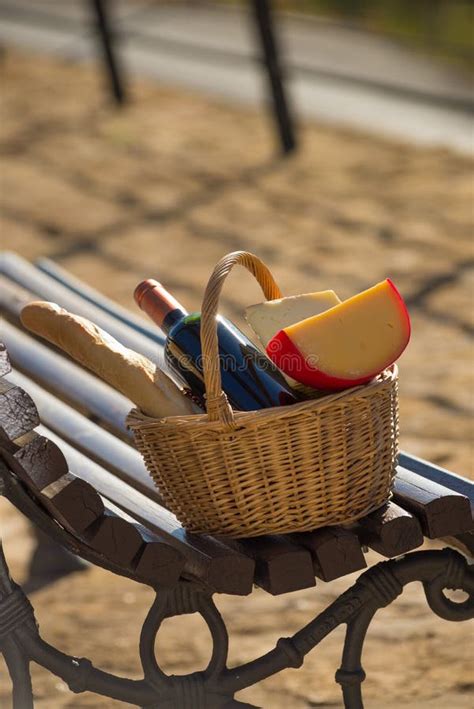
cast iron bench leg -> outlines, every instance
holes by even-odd
[[[295,132],[293,122],[284,88],[283,77],[271,14],[269,0],[251,0],[263,50],[263,57],[269,81],[279,135],[283,152],[287,154],[295,150],[296,146]]]
[[[28,601],[21,590],[11,580],[3,551],[2,545],[0,540],[0,651],[3,655],[12,681],[13,709],[33,709],[33,697],[31,679],[29,668],[29,659],[22,647],[17,641],[14,635],[14,630],[26,621],[31,621],[33,613]]]
[[[33,660],[63,679],[74,692],[90,691],[150,709],[196,709],[205,705],[207,709],[253,708],[234,699],[235,693],[287,668],[301,666],[306,655],[339,625],[348,624],[341,667],[336,674],[336,681],[342,685],[345,709],[363,709],[361,684],[365,677],[361,664],[362,648],[369,624],[377,611],[393,602],[402,592],[405,585],[414,581],[422,581],[428,604],[435,614],[446,620],[457,621],[467,620],[474,616],[474,572],[461,555],[450,549],[439,551],[421,551],[379,564],[361,575],[355,585],[346,591],[313,620],[291,637],[279,639],[275,647],[264,655],[238,667],[227,668],[228,634],[223,620],[213,602],[211,593],[189,582],[179,582],[175,588],[159,591],[144,623],[140,641],[140,655],[145,679],[132,681],[97,670],[87,658],[78,659],[61,653],[41,639],[34,620],[33,611],[24,593],[11,581],[3,554],[0,549],[0,648],[4,655],[13,681],[15,709],[31,709],[33,705],[28,663]],[[166,618],[198,611],[208,625],[213,641],[213,651],[206,670],[185,675],[170,676],[161,671],[155,656],[155,640],[162,622]],[[469,595],[463,603],[454,603],[443,594],[444,588],[461,589]]]

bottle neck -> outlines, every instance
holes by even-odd
[[[182,320],[188,313],[184,309],[180,308],[176,308],[168,313],[165,317],[162,323],[161,328],[165,333],[168,333],[174,325]]]
[[[135,290],[134,294],[134,298],[137,304],[165,333],[169,332],[170,328],[189,314],[174,297],[165,289],[161,283],[152,279],[147,279],[139,284]]]

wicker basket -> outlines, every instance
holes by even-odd
[[[311,530],[322,526],[349,523],[379,507],[389,498],[396,464],[398,427],[397,368],[392,367],[368,384],[323,397],[286,406],[243,412],[233,412],[221,387],[215,319],[220,291],[226,277],[235,264],[243,265],[257,278],[267,299],[280,298],[281,293],[267,267],[255,256],[246,252],[234,252],[223,258],[212,272],[203,300],[201,337],[208,414],[151,419],[135,409],[127,420],[134,433],[136,444],[167,505],[189,531],[238,537]]]

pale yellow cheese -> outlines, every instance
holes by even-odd
[[[407,312],[399,294],[388,281],[383,281],[375,286],[341,303],[336,307],[285,328],[285,332],[303,355],[312,359],[312,366],[335,377],[348,377],[354,378],[381,370],[381,365],[387,366],[392,363],[406,345],[411,331]]]
[[[245,316],[252,329],[265,347],[273,336],[280,330],[300,321],[328,310],[341,302],[332,289],[326,291],[318,292],[286,297],[250,306],[245,310]]]

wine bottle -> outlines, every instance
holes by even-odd
[[[239,410],[254,410],[262,408],[292,404],[299,400],[297,395],[289,386],[280,371],[234,324],[218,314],[217,319],[217,330],[222,387],[234,409]],[[164,349],[167,364],[197,396],[204,397],[205,391],[200,334],[201,317],[200,313],[189,314],[175,298],[158,282],[152,279],[147,279],[138,285],[134,293],[135,301],[164,332],[167,336]]]

